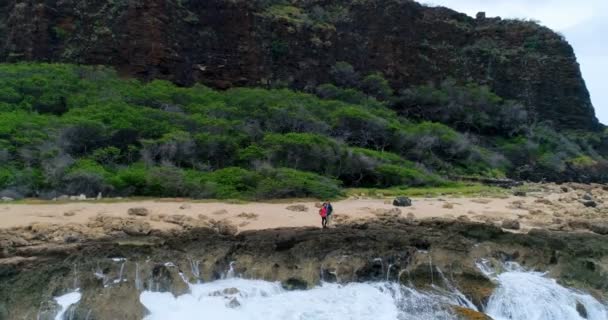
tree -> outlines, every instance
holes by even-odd
[[[352,65],[348,63],[343,61],[339,61],[331,68],[330,73],[332,76],[333,82],[342,87],[356,87],[359,81],[359,74],[355,70]]]
[[[393,91],[388,81],[384,77],[381,73],[374,73],[365,77],[361,82],[360,87],[362,91],[371,96],[379,100],[385,100],[392,96]]]

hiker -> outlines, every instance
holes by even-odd
[[[328,200],[327,200],[324,205],[327,209],[327,224],[328,226],[331,221],[333,210],[333,206],[332,206],[330,201]]]
[[[322,227],[323,229],[327,228],[327,207],[324,203],[323,206],[320,208],[319,213],[322,219]]]

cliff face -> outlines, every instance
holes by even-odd
[[[200,82],[219,88],[258,85],[288,85],[295,88],[308,89],[329,81],[331,67],[338,61],[346,61],[362,74],[381,71],[396,90],[449,78],[488,85],[500,96],[521,101],[538,115],[539,120],[550,120],[562,128],[593,130],[599,127],[572,48],[561,36],[532,22],[480,18],[475,19],[444,8],[429,8],[408,0],[329,1],[325,0],[278,1],[222,0],[190,1],[166,0],[116,0],[94,1],[56,0],[0,0],[0,60],[10,62],[28,60],[113,65],[123,72],[145,79],[163,78],[185,85]]]

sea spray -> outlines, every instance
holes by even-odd
[[[138,291],[142,291],[144,288],[143,289],[143,284],[140,273],[139,267],[139,263],[136,262],[135,265],[136,266],[135,271],[135,286]]]
[[[352,283],[344,285],[325,283],[311,290],[291,291],[283,290],[281,283],[233,278],[206,283],[190,285],[191,293],[176,297],[171,294],[145,291],[140,296],[140,301],[151,312],[146,320],[165,319],[222,319],[226,320],[237,319],[253,320],[262,319],[308,319],[312,320],[347,319],[357,320],[370,319],[388,320],[403,319],[426,319],[449,320],[454,319],[448,305],[460,305],[458,299],[451,295],[441,295],[416,291],[394,282],[370,283]],[[199,310],[205,310],[203,315]]]
[[[608,320],[608,311],[607,307],[588,294],[559,285],[556,280],[546,277],[546,273],[526,271],[523,267],[514,262],[508,262],[498,266],[492,266],[491,261],[483,259],[477,263],[477,267],[491,279],[498,283],[498,287],[490,298],[485,312],[496,320],[525,320],[529,319],[548,320]],[[584,310],[586,317],[581,314],[580,309]]]
[[[64,320],[64,316],[67,311],[69,310],[70,306],[79,302],[81,298],[81,293],[79,292],[73,292],[57,297],[54,298],[54,299],[60,307],[60,309],[58,313],[55,318],[55,320]]]

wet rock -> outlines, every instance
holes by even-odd
[[[593,232],[602,235],[608,235],[608,223],[604,222],[596,222],[598,223],[594,223],[590,224],[589,229]]]
[[[519,230],[520,228],[520,224],[518,220],[514,220],[508,219],[510,220],[503,220],[501,227],[505,229],[515,230]]]
[[[593,196],[591,194],[587,193],[583,195],[582,198],[584,200],[590,201],[593,200]]]
[[[305,281],[299,278],[290,278],[282,282],[282,287],[286,290],[306,290],[308,287],[308,283]]]
[[[493,320],[492,318],[480,312],[470,309],[458,306],[453,306],[454,313],[459,317],[459,320]]]
[[[231,287],[233,288],[227,288],[222,291],[224,295],[235,295],[240,293],[240,292],[237,288]]]
[[[285,208],[288,209],[286,210],[297,212],[306,212],[309,210],[308,207],[302,204],[299,204],[295,205],[291,205]]]
[[[82,280],[84,285],[88,290],[81,291],[82,295],[80,302],[74,305],[74,310],[71,317],[62,319],[63,320],[96,320],[107,319],[138,320],[142,319],[147,315],[147,310],[141,303],[139,299],[139,292],[132,281],[105,288],[99,284],[99,280],[84,277]],[[81,274],[81,277],[85,276]]]
[[[184,282],[178,274],[179,270],[174,266],[170,263],[156,264],[152,269],[152,277],[150,282],[145,284],[152,286],[147,290],[158,292],[170,292],[176,295],[180,295],[188,292],[189,290],[188,285],[184,283]]]
[[[241,306],[241,304],[238,300],[237,298],[232,298],[228,304],[227,306],[230,308],[236,308]]]
[[[577,301],[576,308],[576,310],[583,319],[588,319],[588,313],[584,305],[581,303]]]
[[[141,207],[135,207],[137,208],[132,208],[128,209],[128,215],[133,216],[148,216],[149,214],[149,213],[148,209]]]
[[[412,206],[412,201],[410,198],[401,196],[403,197],[397,197],[397,198],[393,200],[393,206],[402,207],[407,207]]]

